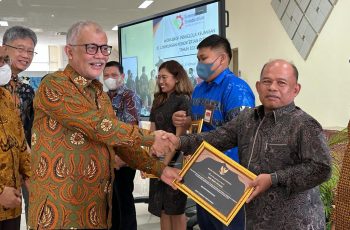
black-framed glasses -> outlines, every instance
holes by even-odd
[[[5,45],[5,46],[15,49],[21,54],[26,53],[30,56],[33,56],[39,54],[33,50],[27,49],[23,47],[17,47],[6,44]]]
[[[108,56],[110,55],[112,50],[112,46],[106,45],[102,45],[100,46],[96,44],[92,43],[90,44],[75,44],[77,45],[70,44],[70,46],[85,46],[86,52],[87,54],[91,55],[95,55],[98,51],[99,48],[101,52],[104,56]]]

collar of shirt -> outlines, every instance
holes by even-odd
[[[219,74],[215,79],[210,82],[206,82],[204,81],[205,83],[209,85],[210,84],[215,83],[216,85],[220,85],[220,84],[224,79],[227,74],[231,72],[230,71],[229,68],[227,68]]]
[[[126,89],[127,89],[125,85],[124,84],[118,88],[114,90],[110,90],[109,89],[108,94],[110,97],[114,97],[116,95],[120,95],[124,93]]]
[[[259,117],[261,120],[265,115],[268,119],[270,116],[274,121],[275,123],[280,119],[287,113],[290,113],[296,107],[294,102],[290,103],[290,104],[280,108],[274,110],[265,114],[263,105],[258,106],[254,109],[256,117]]]
[[[91,85],[95,86],[98,90],[98,91],[102,92],[103,90],[103,86],[101,82],[98,82],[100,81],[96,79],[92,80],[87,79],[84,77],[80,75],[68,64],[65,69],[64,72],[65,75],[69,77],[76,86],[78,88],[82,91],[84,91],[85,88]]]

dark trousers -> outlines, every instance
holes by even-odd
[[[11,219],[0,221],[0,230],[20,230],[21,216],[19,216],[19,217]]]
[[[22,194],[24,202],[25,208],[25,214],[26,224],[28,220],[28,215],[29,199],[29,193],[25,185],[22,185]]]
[[[204,209],[200,206],[197,203],[197,219],[199,226],[201,230],[244,230],[245,228],[244,227],[245,223],[244,207],[242,207],[240,211],[237,214],[229,225],[229,226],[224,225],[224,224],[217,219]]]
[[[112,226],[111,230],[137,230],[136,212],[135,207],[133,194],[132,193],[134,189],[134,185],[133,181],[135,176],[136,171],[128,167],[123,167],[118,170],[114,170],[115,172],[115,178],[113,188],[112,213]]]

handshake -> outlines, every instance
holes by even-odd
[[[153,144],[150,149],[150,154],[157,157],[164,157],[164,164],[167,165],[171,160],[174,155],[176,150],[180,148],[180,138],[171,133],[166,132],[162,130],[158,130],[154,132],[155,136],[155,139]]]

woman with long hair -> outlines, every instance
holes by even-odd
[[[185,116],[191,117],[191,109],[190,100],[193,88],[185,70],[179,63],[173,60],[164,62],[160,66],[157,81],[157,90],[154,95],[154,100],[152,105],[150,117],[151,125],[151,130],[164,130],[175,134],[179,136],[186,133],[186,129],[183,127],[175,127],[172,122],[172,116],[174,112],[181,111],[186,111]],[[186,229],[186,218],[184,214],[187,196],[178,190],[174,190],[169,186],[157,179],[150,179],[149,204],[149,208],[148,209],[152,214],[160,217],[161,230],[182,230]],[[174,158],[168,159],[166,155],[163,162],[175,168],[177,165],[177,160],[180,154],[175,154]]]

